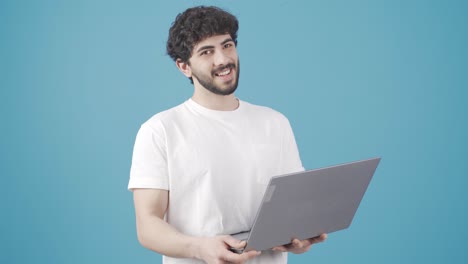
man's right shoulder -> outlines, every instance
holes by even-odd
[[[182,114],[183,116],[186,111],[185,104],[187,103],[185,102],[166,110],[160,112],[154,115],[147,120],[141,125],[144,126],[159,126],[163,124],[167,124],[174,121],[179,119]]]

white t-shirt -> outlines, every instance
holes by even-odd
[[[239,100],[239,107],[233,111],[218,111],[205,108],[190,99],[180,105],[157,114],[142,125],[136,138],[128,188],[148,188],[169,190],[169,203],[166,220],[180,232],[193,236],[210,236],[232,234],[250,229],[269,179],[276,175],[304,170],[301,162],[293,133],[288,120],[282,114],[266,107],[258,106]],[[248,263],[286,263],[288,254],[266,251]],[[163,257],[164,263],[202,263],[196,260]]]

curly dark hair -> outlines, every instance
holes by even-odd
[[[236,17],[220,8],[212,6],[198,6],[190,8],[179,14],[177,16],[169,31],[169,35],[166,47],[168,55],[175,61],[179,59],[183,62],[188,62],[189,58],[191,57],[194,46],[201,41],[212,36],[224,34],[229,34],[236,45],[237,45],[237,41],[238,21]]]

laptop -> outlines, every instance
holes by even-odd
[[[252,250],[262,251],[278,246],[288,244],[295,238],[302,240],[318,236],[323,233],[331,233],[349,227],[373,175],[380,161],[380,157],[359,161],[328,167],[271,177],[251,230],[231,235],[237,239],[247,241],[246,247],[242,249],[230,249],[234,252],[239,253]]]

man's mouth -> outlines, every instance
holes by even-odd
[[[214,74],[217,76],[224,76],[228,75],[231,71],[231,69],[229,68],[226,69],[220,72]]]
[[[235,67],[235,65],[231,64],[233,65],[227,65],[220,69],[214,71],[214,75],[217,77],[222,77],[227,76],[232,73],[232,71]]]

